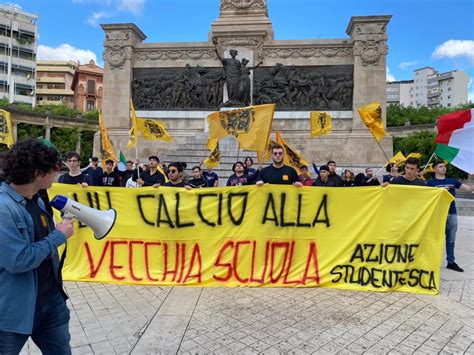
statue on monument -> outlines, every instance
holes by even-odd
[[[250,95],[250,91],[251,85],[249,75],[250,75],[250,71],[256,68],[262,64],[262,62],[255,66],[251,67],[247,67],[248,61],[247,59],[243,58],[241,63],[236,57],[239,51],[230,48],[229,53],[232,58],[223,58],[219,53],[217,49],[217,39],[213,36],[213,43],[215,47],[215,51],[218,58],[222,63],[225,74],[224,78],[227,86],[228,100],[222,105],[226,107],[232,107],[247,106],[251,104]]]

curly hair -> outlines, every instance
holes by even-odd
[[[19,185],[23,185],[34,182],[35,178],[39,175],[45,175],[56,169],[60,166],[60,156],[57,150],[44,144],[41,140],[31,138],[15,143],[10,150],[3,152],[0,161],[0,167],[4,172],[5,179],[12,183]]]

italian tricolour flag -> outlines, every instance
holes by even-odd
[[[439,157],[450,162],[452,164],[462,170],[472,174],[474,173],[474,109],[459,111],[444,115],[439,117],[438,122],[438,133],[434,142],[438,144],[434,153]]]

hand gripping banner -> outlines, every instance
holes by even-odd
[[[60,194],[97,209],[106,210],[113,208],[117,211],[117,219],[111,232],[103,240],[96,240],[90,228],[78,222],[75,234],[68,242],[68,251],[63,273],[66,280],[156,285],[278,287],[329,287],[342,289],[376,291],[399,291],[435,294],[439,292],[440,272],[445,235],[445,224],[449,206],[454,198],[443,189],[391,185],[387,187],[327,188],[268,185],[187,190],[175,188],[84,188],[77,186],[55,184],[49,191],[50,197]]]

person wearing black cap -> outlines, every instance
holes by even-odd
[[[159,187],[165,183],[165,176],[159,172],[157,168],[160,161],[157,156],[154,155],[149,157],[149,170],[147,171],[140,172],[140,177],[138,177],[138,172],[135,170],[132,180],[137,182],[138,187],[147,186]]]
[[[319,168],[320,172],[320,173],[319,177],[315,180],[312,186],[323,187],[335,187],[334,182],[329,179],[330,173],[330,168],[326,165],[324,165]]]
[[[251,178],[246,174],[244,173],[245,167],[243,162],[239,161],[238,161],[233,165],[232,169],[234,173],[228,179],[226,186],[238,186],[247,185],[251,182]]]

